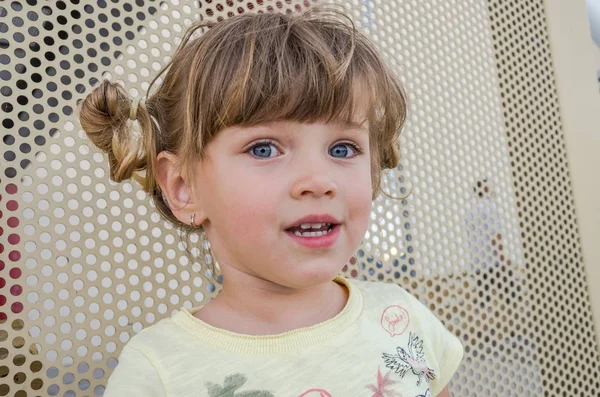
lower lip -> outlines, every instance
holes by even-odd
[[[337,225],[333,226],[331,230],[328,234],[320,236],[298,236],[292,232],[286,231],[286,232],[293,240],[302,245],[311,248],[326,248],[331,246],[335,243],[339,236],[340,232],[341,225]]]

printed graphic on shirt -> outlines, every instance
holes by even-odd
[[[332,397],[332,395],[326,391],[321,389],[311,389],[298,396],[301,397]]]
[[[424,394],[421,394],[415,397],[431,397],[431,390],[429,389],[428,388]]]
[[[424,356],[423,343],[416,334],[410,332],[408,345],[406,350],[401,347],[397,347],[397,354],[389,354],[383,353],[383,358],[387,368],[389,368],[393,370],[403,378],[409,370],[418,377],[416,385],[420,385],[424,377],[427,382],[436,378],[433,369],[427,367]]]
[[[236,391],[242,387],[247,380],[247,378],[242,374],[235,374],[226,377],[223,386],[209,382],[206,385],[209,397],[275,397],[270,391],[241,391],[236,393]]]
[[[403,334],[407,328],[409,324],[409,314],[407,310],[400,306],[396,305],[391,305],[386,308],[383,312],[381,318],[381,325],[385,331],[389,333],[392,337]]]
[[[402,397],[402,394],[396,391],[391,390],[387,389],[392,385],[400,383],[399,381],[394,381],[390,379],[392,372],[388,371],[385,376],[382,375],[380,367],[378,367],[377,381],[376,384],[370,384],[366,386],[369,389],[374,393],[369,397]]]

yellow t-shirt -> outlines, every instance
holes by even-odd
[[[422,304],[398,285],[351,280],[339,277],[334,280],[350,289],[346,306],[337,316],[325,322],[275,335],[243,335],[216,328],[201,321],[184,309],[137,334],[122,350],[117,367],[109,379],[105,397],[175,396],[180,397],[389,397],[435,397],[446,385],[462,360],[463,350],[461,342]]]

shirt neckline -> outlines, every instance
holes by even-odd
[[[261,335],[253,335],[237,333],[212,326],[192,315],[199,307],[188,309],[183,308],[171,318],[173,322],[195,337],[216,348],[247,354],[269,354],[293,351],[311,346],[326,340],[338,334],[350,326],[359,316],[363,308],[363,298],[359,289],[343,277],[338,276],[333,281],[346,287],[349,292],[349,297],[342,311],[330,319],[311,326],[296,329],[277,334]]]

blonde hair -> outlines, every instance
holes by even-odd
[[[79,116],[82,127],[92,142],[108,155],[111,179],[116,182],[132,178],[140,183],[144,191],[151,195],[160,214],[171,223],[189,232],[192,228],[178,220],[172,213],[163,197],[155,177],[158,154],[163,151],[177,153],[181,175],[190,175],[198,160],[202,159],[206,147],[219,132],[230,125],[249,126],[278,120],[305,122],[356,122],[355,117],[360,113],[369,126],[374,199],[380,191],[381,169],[397,167],[399,159],[399,134],[406,117],[406,98],[399,81],[383,62],[371,42],[356,29],[351,19],[340,9],[312,7],[301,13],[245,13],[219,22],[199,21],[188,29],[170,61],[151,82],[148,93],[158,78],[167,70],[161,85],[132,111],[132,100],[122,86],[105,80],[82,101]],[[133,112],[142,132],[141,140],[133,137],[129,115]],[[195,32],[202,34],[192,39]]]

